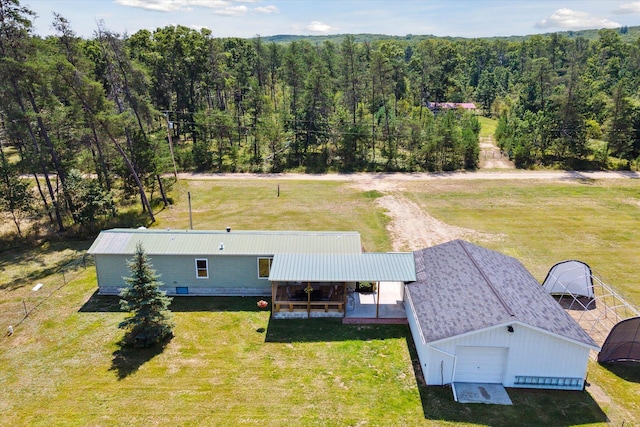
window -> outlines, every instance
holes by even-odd
[[[200,279],[205,279],[209,277],[208,270],[208,260],[206,259],[197,259],[195,260],[196,266],[196,277]]]
[[[270,271],[271,266],[273,261],[273,258],[269,257],[270,258],[264,257],[266,258],[258,258],[258,278],[262,279],[266,279],[269,277]]]
[[[176,287],[176,294],[179,295],[187,295],[189,294],[188,289],[188,287]]]

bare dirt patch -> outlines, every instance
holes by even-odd
[[[479,145],[480,149],[480,158],[479,169],[514,169],[515,165],[508,158],[496,145],[492,137],[481,137]]]
[[[426,248],[455,239],[484,238],[484,234],[472,229],[467,229],[447,224],[424,212],[417,204],[403,196],[396,194],[388,194],[378,199],[377,203],[388,211],[387,215],[391,218],[388,228],[393,245],[393,251],[411,251]]]
[[[387,211],[390,221],[387,227],[392,243],[394,251],[411,251],[425,248],[459,238],[464,239],[488,240],[496,237],[475,230],[454,226],[439,220],[426,212],[417,204],[400,193],[404,190],[401,180],[385,179],[377,179],[373,177],[367,180],[357,180],[353,186],[362,191],[379,191],[385,195],[377,199],[377,204]]]

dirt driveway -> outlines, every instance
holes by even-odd
[[[514,169],[515,165],[502,152],[496,145],[492,137],[481,137],[479,142],[480,150],[480,158],[479,169]]]

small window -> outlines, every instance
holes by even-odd
[[[188,287],[176,287],[176,294],[179,295],[187,295],[189,294]]]
[[[205,279],[209,277],[208,270],[208,260],[206,259],[197,259],[195,260],[196,264],[196,277],[201,279]]]
[[[266,279],[269,277],[270,271],[271,266],[273,261],[273,258],[268,258],[264,257],[266,258],[258,258],[258,278],[262,279]]]

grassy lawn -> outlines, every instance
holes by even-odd
[[[0,328],[21,321],[25,306],[30,314],[17,327],[13,337],[0,336],[0,425],[304,425],[317,426],[554,425],[634,425],[640,417],[640,373],[637,367],[607,368],[591,363],[588,392],[509,390],[514,406],[468,405],[454,403],[449,387],[425,387],[413,370],[416,356],[407,326],[345,326],[335,320],[275,320],[256,306],[256,298],[178,298],[172,305],[176,337],[163,349],[123,353],[116,344],[122,334],[116,327],[125,315],[118,310],[117,298],[96,296],[95,269],[81,256],[91,242],[50,243],[36,250],[0,252]],[[517,257],[541,280],[554,262],[573,258],[585,261],[638,306],[640,301],[635,279],[640,276],[640,266],[634,256],[640,252],[640,182],[630,181],[563,183],[538,182],[440,181],[406,184],[406,195],[445,222],[490,233],[496,237],[480,244]],[[187,191],[191,192],[194,228],[359,230],[367,250],[386,250],[391,246],[385,231],[386,216],[374,203],[376,193],[360,193],[342,182],[283,182],[277,198],[277,181],[182,181],[173,192],[177,204],[158,213],[159,227],[188,228]],[[30,291],[36,282],[45,284],[39,292]]]
[[[379,195],[374,192],[363,193],[355,191],[339,182],[305,181],[242,180],[233,182],[227,181],[181,181],[173,193],[176,203],[158,216],[158,227],[189,229],[188,193],[191,193],[192,219],[194,229],[224,229],[228,226],[237,230],[319,230],[360,231],[364,248],[369,251],[382,251],[391,249],[391,243],[385,229],[387,220],[383,213],[372,201]]]
[[[637,284],[640,271],[637,261],[640,245],[640,185],[636,180],[615,180],[617,181],[541,182],[515,181],[507,184],[497,181],[476,181],[469,183],[442,181],[417,185],[407,188],[408,196],[433,215],[455,225],[488,233],[494,237],[486,241],[476,241],[480,244],[518,258],[539,281],[543,281],[551,266],[563,260],[574,259],[588,263],[592,270],[636,305],[640,306],[640,289]]]
[[[482,116],[477,116],[481,126],[481,128],[479,136],[482,137],[489,137],[489,136],[493,137],[497,126],[497,120],[489,118]]]

